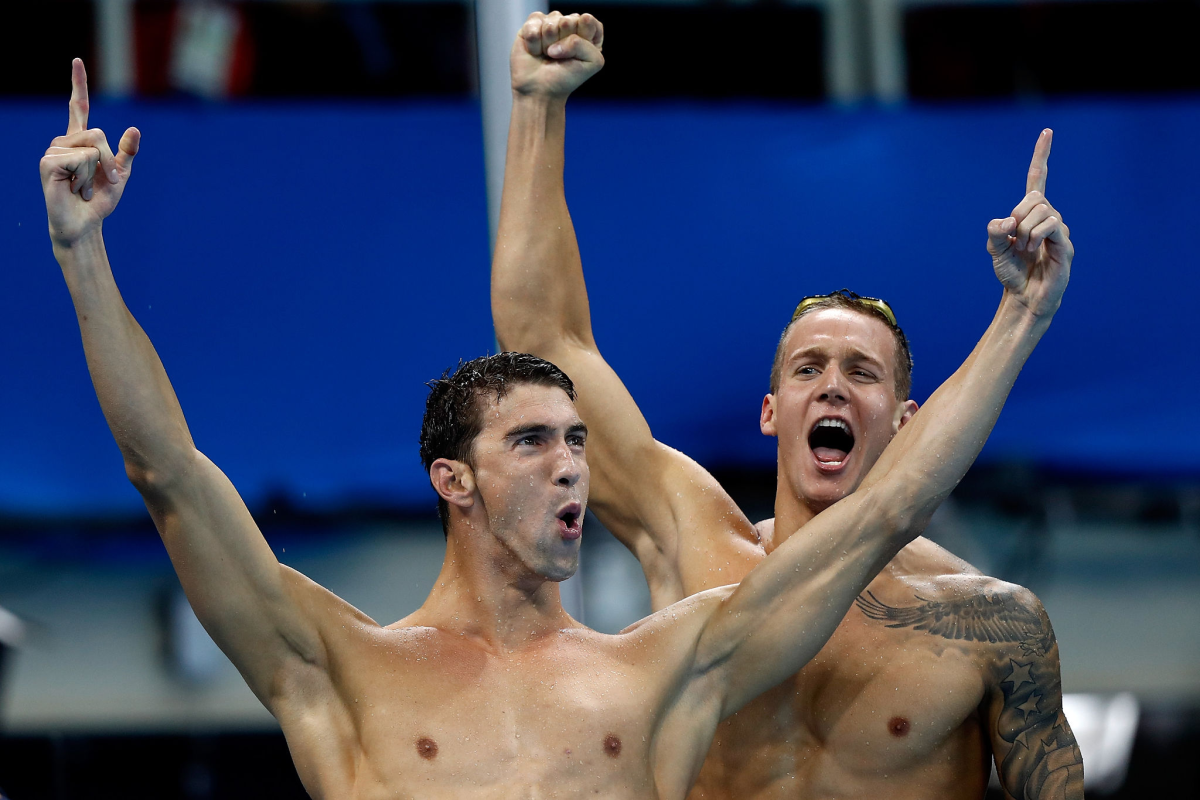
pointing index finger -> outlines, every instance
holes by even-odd
[[[1042,131],[1037,141],[1027,177],[1026,194],[1035,190],[1045,195],[1048,166],[1048,159],[1050,154],[1053,135],[1052,129],[1047,128]]]
[[[67,130],[67,134],[79,133],[87,129],[89,105],[86,70],[81,59],[77,58],[72,61],[72,91],[69,106],[69,122]]]

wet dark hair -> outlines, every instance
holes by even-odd
[[[828,295],[810,304],[790,321],[781,334],[774,357],[770,379],[770,390],[772,394],[778,393],[785,355],[784,346],[792,326],[801,318],[820,310],[834,308],[845,308],[879,320],[891,331],[895,345],[895,362],[894,393],[900,402],[909,399],[912,383],[913,360],[908,340],[902,329],[885,315],[881,310],[869,303],[864,303],[856,294],[843,289]]]
[[[487,402],[499,402],[513,386],[524,384],[561,388],[573,402],[576,398],[575,388],[570,378],[553,364],[530,354],[504,352],[494,355],[480,357],[446,370],[441,377],[427,383],[431,390],[427,399],[420,437],[420,458],[427,473],[435,459],[444,458],[471,464],[473,445],[484,424],[484,413]],[[438,508],[444,532],[449,530],[449,506],[439,495]]]

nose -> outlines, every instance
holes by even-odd
[[[848,401],[848,394],[845,377],[840,370],[834,367],[830,367],[823,372],[821,378],[822,382],[819,388],[818,400],[833,403],[843,403]]]
[[[572,487],[580,480],[582,469],[571,447],[564,442],[558,446],[554,468],[553,479],[556,484],[568,488]]]

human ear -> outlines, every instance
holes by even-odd
[[[765,435],[774,437],[778,435],[775,419],[775,408],[774,406],[775,398],[773,394],[768,394],[764,396],[762,408],[760,414],[760,431]]]
[[[475,484],[473,470],[463,462],[443,458],[439,458],[432,463],[429,471],[430,481],[438,495],[448,503],[463,508],[470,508],[474,503]]]
[[[910,399],[897,405],[893,422],[893,435],[897,432],[909,422],[919,409],[918,404],[914,401]]]

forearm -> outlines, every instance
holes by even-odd
[[[831,506],[806,524],[801,535],[790,536],[746,576],[713,616],[701,639],[697,658],[698,674],[716,670],[723,674],[722,717],[734,712],[762,692],[784,680],[813,658],[833,633],[860,592],[897,551],[897,539],[885,533],[896,527],[890,507],[881,503],[879,493],[858,491]]]
[[[992,322],[966,361],[935,393],[899,433],[865,479],[859,490],[875,488],[894,498],[890,501],[907,510],[911,518],[906,528],[918,531],[962,478],[983,447],[1024,364],[1051,322],[1049,317],[1036,317],[1005,293]]]
[[[592,344],[590,316],[579,251],[566,202],[563,181],[565,126],[565,98],[554,99],[514,93],[501,212],[492,273],[492,307],[497,337],[503,348],[542,354],[570,339],[577,343]]]
[[[61,267],[76,310],[87,363],[101,407],[126,462],[131,479],[138,485],[162,479],[168,471],[178,468],[194,449],[181,408],[154,348],[126,306],[115,283],[106,254],[102,237],[99,232],[69,247],[55,246],[55,255]]]

